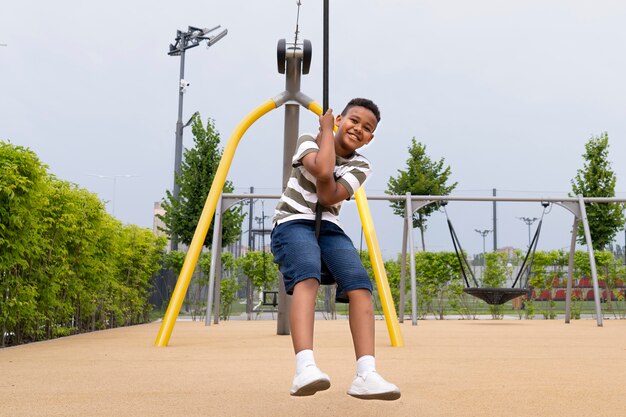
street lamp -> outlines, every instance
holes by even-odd
[[[102,179],[112,179],[113,181],[113,196],[111,202],[112,200],[112,216],[115,217],[115,207],[116,189],[117,179],[120,178],[128,178],[137,177],[137,175],[125,174],[108,175],[104,175],[88,174],[90,176],[96,177]]]
[[[531,218],[527,217],[518,217],[518,219],[522,220],[528,227],[528,245],[530,248],[531,240],[531,227],[533,223],[539,219],[535,217]]]
[[[483,266],[485,266],[485,242],[486,236],[493,230],[482,230],[476,229],[474,230],[482,236],[483,244]]]
[[[176,181],[176,176],[180,174],[180,170],[182,162],[182,151],[183,145],[182,138],[183,128],[191,123],[193,116],[185,126],[182,122],[183,104],[183,96],[189,84],[184,78],[185,50],[198,46],[203,40],[207,40],[207,49],[228,34],[226,29],[214,36],[206,36],[211,32],[221,27],[219,25],[213,28],[200,28],[189,26],[186,33],[178,29],[174,44],[170,44],[168,55],[173,56],[180,56],[179,98],[178,107],[178,117],[176,125],[175,164],[174,174],[173,195],[177,201],[180,189]],[[178,245],[177,236],[172,235],[171,240],[171,250],[178,250]]]

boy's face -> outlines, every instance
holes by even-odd
[[[374,138],[374,131],[377,126],[377,121],[376,117],[372,111],[364,107],[358,106],[353,106],[347,111],[345,116],[340,115],[336,117],[336,124],[338,128],[335,136],[336,140],[336,154],[344,157],[348,157],[356,150],[369,143]]]

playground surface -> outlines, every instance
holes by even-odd
[[[597,327],[596,320],[579,320],[566,324],[561,320],[473,320],[420,321],[413,327],[410,320],[400,325],[405,342],[405,347],[392,347],[384,321],[377,320],[377,364],[381,374],[402,388],[402,399],[391,402],[357,400],[345,394],[354,373],[354,360],[347,320],[316,320],[316,357],[319,367],[331,376],[332,388],[310,397],[290,397],[288,392],[295,369],[290,336],[276,336],[276,321],[229,321],[207,327],[202,322],[180,321],[176,323],[168,347],[156,348],[154,343],[160,324],[156,323],[84,334],[0,350],[0,416],[188,416],[483,416],[626,416],[626,320],[605,320],[603,327]]]

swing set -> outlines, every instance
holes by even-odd
[[[537,245],[544,215],[549,204],[555,204],[568,210],[574,217],[571,235],[565,303],[565,323],[569,323],[571,318],[572,287],[574,263],[574,257],[579,226],[583,226],[585,242],[589,256],[597,326],[602,328],[603,320],[597,271],[589,225],[585,205],[589,203],[625,203],[626,199],[603,197],[586,197],[579,195],[575,197],[559,198],[533,197],[524,198],[504,197],[420,196],[408,193],[404,196],[370,197],[370,200],[378,199],[405,202],[405,215],[402,250],[400,289],[406,286],[406,259],[409,254],[410,273],[411,313],[413,325],[417,325],[417,305],[415,259],[412,229],[412,218],[414,211],[433,203],[442,205],[452,201],[496,202],[537,202],[542,204],[544,208],[542,217],[525,257],[524,262],[511,288],[481,288],[473,274],[461,247],[451,222],[448,216],[448,225],[457,257],[459,261],[466,286],[464,292],[479,298],[492,305],[498,305],[528,293],[528,280],[533,258]],[[401,323],[404,317],[405,296],[402,290],[400,293],[399,312]],[[468,270],[474,286],[469,283]],[[521,287],[515,288],[519,281]]]
[[[543,202],[541,203],[544,209],[534,235],[526,253],[524,259],[513,283],[510,288],[481,287],[478,282],[462,248],[445,206],[448,203],[444,202],[442,204],[455,252],[466,287],[463,291],[468,294],[480,299],[491,305],[501,305],[511,300],[529,293],[528,282],[532,267],[534,256],[538,242],[544,215],[546,214],[546,210],[549,206],[549,203]],[[471,277],[474,286],[471,286],[468,275]],[[518,282],[520,283],[520,288],[515,288]]]

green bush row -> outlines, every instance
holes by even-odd
[[[455,314],[468,318],[474,318],[478,312],[484,310],[486,304],[463,293],[465,285],[459,262],[454,252],[416,252],[415,257],[417,312],[419,317],[431,315],[442,320],[446,314]],[[616,317],[626,317],[626,307],[622,288],[626,271],[621,259],[617,259],[611,251],[594,251],[599,280],[615,295],[613,302],[609,300],[605,309]],[[534,256],[528,284],[538,292],[553,289],[554,278],[564,279],[567,275],[569,252],[561,251],[537,251]],[[485,254],[485,266],[482,276],[476,276],[480,286],[491,287],[504,287],[513,277],[514,267],[521,265],[523,258],[520,250],[510,254],[499,252]],[[385,268],[396,310],[400,313],[401,271],[401,260],[385,261]],[[574,278],[589,277],[591,273],[588,252],[576,250],[574,260]],[[532,318],[536,312],[547,318],[555,318],[554,302],[537,302],[534,306],[531,299],[526,305],[535,310],[527,310],[527,317]],[[407,260],[405,276],[405,308],[410,310],[410,265]],[[486,306],[494,318],[501,318],[505,307],[501,306]],[[372,280],[374,276],[367,252],[363,252],[361,258]],[[577,304],[572,307],[578,310],[581,305]]]
[[[124,225],[106,213],[104,206],[96,195],[51,175],[31,150],[0,141],[0,346],[41,340],[74,333],[145,322],[151,309],[148,299],[151,278],[159,269],[165,242],[163,238],[156,238],[150,230],[131,225]]]

